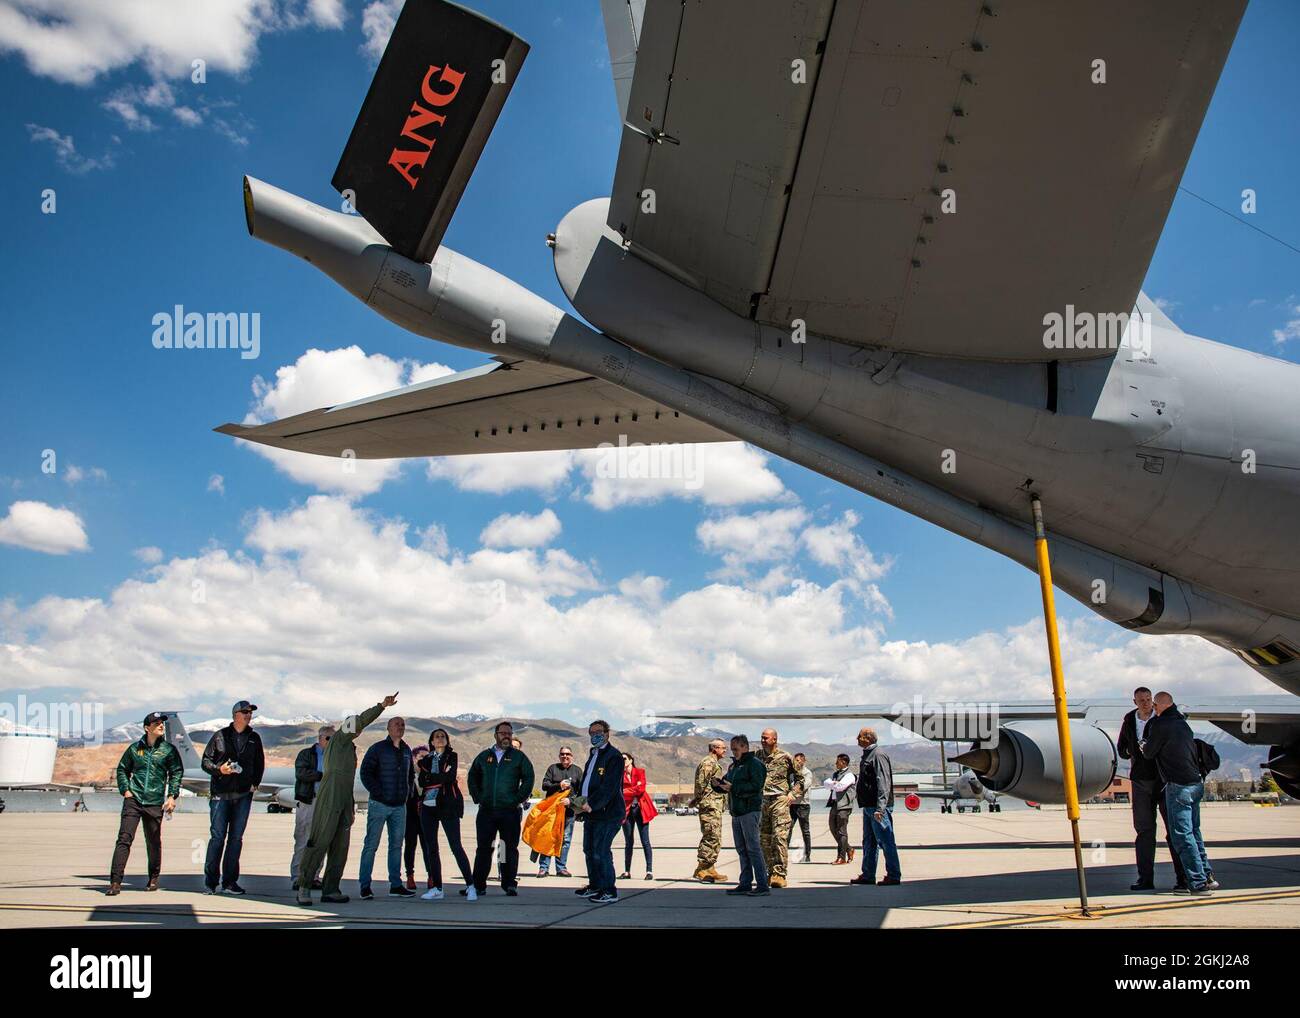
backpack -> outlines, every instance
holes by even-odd
[[[1221,759],[1216,749],[1208,743],[1198,738],[1193,742],[1198,767],[1202,780],[1209,774],[1219,768],[1221,764]]]

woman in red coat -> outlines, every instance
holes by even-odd
[[[621,879],[629,879],[634,848],[633,841],[633,829],[638,830],[645,857],[647,871],[645,877],[646,881],[653,879],[652,866],[652,848],[650,840],[648,826],[658,813],[647,792],[646,774],[644,769],[636,767],[634,757],[624,753],[623,793],[626,811],[625,820],[623,825],[625,865]]]

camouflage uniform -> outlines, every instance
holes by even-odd
[[[778,878],[784,883],[787,874],[789,833],[792,820],[787,796],[793,794],[797,796],[803,793],[803,779],[790,754],[778,747],[771,752],[761,748],[756,755],[767,769],[760,826],[760,843],[766,865],[772,878]]]
[[[698,870],[710,870],[715,864],[721,850],[724,812],[726,801],[726,794],[713,788],[711,781],[724,776],[724,769],[716,757],[710,752],[697,766],[694,785],[695,803],[698,809],[701,834],[697,855]]]

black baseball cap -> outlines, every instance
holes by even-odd
[[[152,724],[166,721],[167,715],[161,712],[154,711],[146,715],[142,724],[146,727]]]
[[[240,712],[245,710],[254,711],[258,710],[257,705],[253,704],[246,700],[240,700],[233,705],[232,710],[232,714]]]

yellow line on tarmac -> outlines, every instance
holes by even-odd
[[[1109,907],[1103,906],[1093,906],[1091,919],[1104,919],[1116,916],[1183,908],[1209,906],[1221,904],[1272,901],[1300,896],[1300,890],[1190,899],[1147,904]],[[950,924],[938,927],[944,929],[968,929],[1026,925],[1073,920],[1087,922],[1075,911],[1048,915],[1028,916]]]

